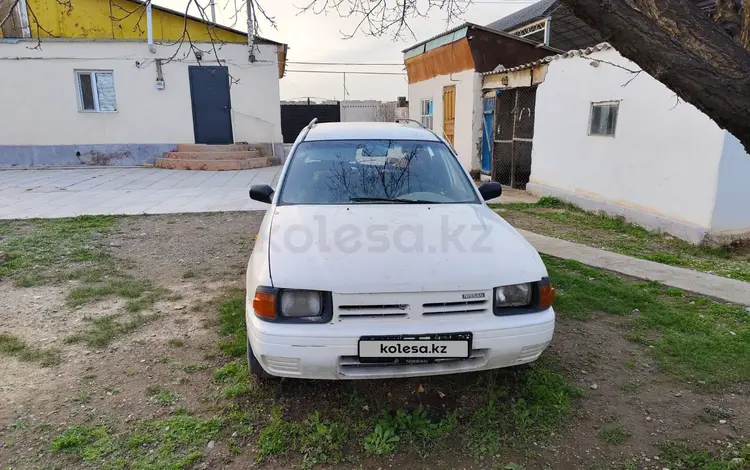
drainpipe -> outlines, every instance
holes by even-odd
[[[152,15],[152,9],[151,0],[147,0],[146,12],[147,22],[147,34],[148,48],[151,53],[155,53],[156,51],[153,41]]]

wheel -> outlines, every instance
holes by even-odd
[[[250,344],[248,339],[247,344],[247,351],[248,367],[250,374],[254,377],[261,379],[272,379],[277,377],[272,375],[265,371],[262,366],[257,359],[253,352]]]

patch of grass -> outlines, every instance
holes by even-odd
[[[731,413],[724,409],[716,407],[707,407],[702,409],[700,414],[698,416],[699,420],[705,423],[710,424],[717,424],[720,420],[724,420],[728,419],[732,416]]]
[[[632,361],[627,361],[623,364],[628,368],[631,369],[635,369],[636,365],[634,361],[630,360]]]
[[[388,454],[393,452],[399,442],[407,444],[411,443],[424,445],[430,443],[434,443],[451,432],[456,425],[456,415],[451,413],[439,420],[433,420],[428,417],[426,409],[421,405],[410,412],[403,409],[392,410],[383,410],[372,432],[364,438],[364,447],[367,453]]]
[[[72,402],[82,404],[86,404],[90,402],[91,401],[91,397],[90,392],[86,391],[87,392],[82,392],[72,397],[71,400]]]
[[[544,257],[553,283],[557,288],[556,309],[563,317],[585,320],[593,313],[600,312],[629,317],[627,325],[633,331],[629,338],[647,346],[664,370],[685,381],[701,381],[711,386],[718,386],[750,380],[750,318],[744,307],[714,301],[707,298],[688,294],[676,296],[673,289],[668,293],[666,287],[654,282],[632,282],[598,269],[588,267],[576,262]]]
[[[18,419],[9,425],[9,429],[13,430],[17,430],[26,428],[27,424],[25,420],[23,419]]]
[[[193,373],[204,370],[208,367],[207,366],[199,364],[187,364],[182,366],[182,370],[187,373]]]
[[[15,357],[21,361],[30,362],[35,362],[45,367],[59,364],[61,360],[59,351],[55,349],[49,349],[35,348],[30,346],[21,339],[16,336],[9,333],[0,333],[0,354],[7,356]]]
[[[489,387],[490,398],[486,405],[474,412],[468,430],[470,448],[476,453],[482,455],[494,455],[505,447],[526,445],[530,442],[548,437],[559,429],[573,409],[574,400],[583,394],[580,390],[567,384],[563,377],[542,361],[536,364],[520,376],[518,381],[511,386]]]
[[[640,387],[640,384],[635,381],[629,380],[620,383],[617,385],[620,390],[627,393],[633,393],[637,391]]]
[[[185,342],[183,339],[177,338],[173,338],[167,341],[168,346],[181,348],[185,346]]]
[[[670,468],[683,469],[728,470],[735,470],[746,469],[750,459],[750,443],[739,448],[739,455],[734,456],[728,452],[723,455],[716,455],[710,452],[703,450],[696,450],[684,444],[670,441],[661,442],[657,447],[661,450],[661,461]]]
[[[247,340],[245,322],[245,296],[244,291],[238,291],[229,296],[226,300],[221,303],[219,309],[220,333],[228,338],[219,344],[220,350],[225,354],[232,357],[242,357],[246,355],[247,351]]]
[[[598,438],[612,445],[620,445],[626,442],[632,435],[628,429],[621,424],[617,423],[604,426],[597,434]]]
[[[89,320],[89,328],[66,339],[66,342],[71,344],[83,342],[90,347],[100,348],[106,346],[116,339],[137,329],[159,318],[159,315],[155,314],[146,315],[142,314],[131,314],[127,315],[115,314]]]
[[[345,427],[338,423],[322,419],[318,412],[313,413],[302,424],[283,419],[282,412],[278,406],[271,409],[271,417],[268,425],[260,431],[258,443],[259,451],[257,459],[261,460],[268,456],[284,454],[289,450],[295,450],[302,454],[304,468],[310,468],[317,464],[336,464],[343,459],[342,450],[346,435]]]
[[[554,198],[544,198],[535,204],[520,203],[497,205],[492,206],[501,210],[501,215],[514,226],[541,234],[572,241],[655,262],[713,273],[717,275],[746,281],[750,281],[750,246],[741,245],[722,248],[717,248],[706,246],[697,246],[671,236],[649,231],[639,226],[626,222],[621,218],[587,212],[577,207]]]
[[[81,216],[73,218],[53,219],[38,219],[27,221],[2,221],[4,235],[0,240],[0,251],[10,253],[10,259],[4,263],[0,263],[0,277],[18,277],[21,284],[33,285],[53,279],[46,270],[58,266],[69,266],[74,264],[95,262],[106,256],[95,245],[110,229],[117,219],[110,216]]]
[[[195,278],[197,277],[197,273],[195,271],[191,270],[188,270],[184,272],[182,276],[183,279],[190,279]]]
[[[67,296],[67,302],[70,307],[77,307],[89,302],[96,301],[113,296],[119,296],[128,299],[124,309],[129,312],[135,313],[150,307],[161,298],[167,294],[167,290],[155,286],[149,281],[128,278],[121,276],[94,283],[87,283],[74,287]]]
[[[171,406],[177,402],[177,395],[173,392],[161,387],[155,386],[149,386],[146,391],[148,396],[150,397],[151,401],[161,406]]]
[[[164,420],[151,420],[138,423],[133,429],[126,432],[116,433],[105,425],[70,427],[55,438],[51,444],[51,450],[56,453],[66,453],[76,456],[82,461],[99,468],[166,469],[184,469],[191,468],[202,459],[204,450],[208,442],[219,437],[223,421],[216,419],[203,419],[181,414]]]
[[[224,397],[231,398],[250,393],[251,391],[251,381],[246,363],[234,362],[228,364],[217,370],[214,374],[214,383],[226,384],[222,391]]]

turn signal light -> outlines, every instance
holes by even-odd
[[[253,302],[253,310],[257,316],[269,319],[276,319],[276,314],[275,310],[276,302],[276,298],[275,294],[266,292],[256,291],[256,293]]]
[[[541,284],[540,291],[540,298],[539,296],[540,303],[540,307],[545,308],[549,308],[552,304],[555,298],[555,289],[549,283]]]

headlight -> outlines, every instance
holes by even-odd
[[[494,308],[520,307],[526,307],[531,306],[533,289],[531,283],[524,283],[515,285],[503,286],[495,288],[494,295]]]
[[[286,317],[314,317],[322,315],[323,309],[323,302],[321,293],[317,291],[291,290],[283,290],[281,294],[280,306],[282,315]]]
[[[285,289],[263,286],[259,286],[252,301],[252,309],[257,317],[266,321],[275,322],[306,323],[326,323],[331,321],[332,315],[332,296],[330,292],[306,290]]]

